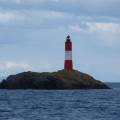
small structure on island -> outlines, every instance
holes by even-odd
[[[69,34],[66,39],[65,46],[65,59],[64,66],[64,70],[69,71],[73,70],[73,66],[72,57],[72,44]]]

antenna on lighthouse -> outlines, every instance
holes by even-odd
[[[65,59],[64,66],[64,70],[69,71],[73,70],[73,66],[72,57],[72,44],[69,34],[66,39],[65,46]]]

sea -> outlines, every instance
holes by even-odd
[[[0,120],[120,120],[120,84],[118,83],[108,83],[111,88],[113,89],[105,90],[0,90]]]

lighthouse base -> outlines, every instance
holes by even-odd
[[[65,60],[64,66],[64,70],[70,71],[73,70],[73,65],[72,60]]]

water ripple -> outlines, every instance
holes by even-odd
[[[0,120],[51,120],[115,120],[119,120],[120,116],[120,89],[114,89],[112,90],[10,90],[12,91],[4,90],[0,90]]]

